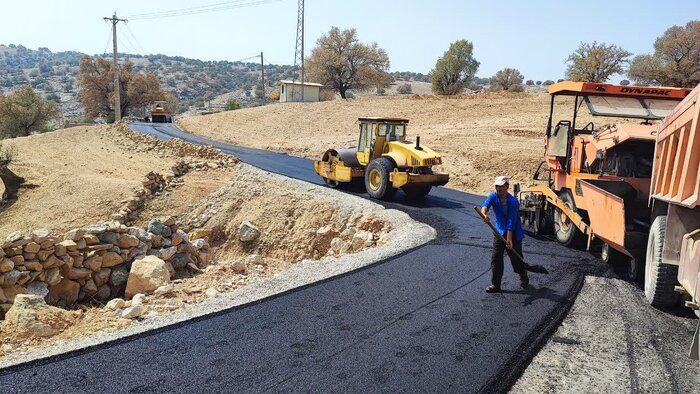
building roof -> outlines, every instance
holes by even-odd
[[[667,87],[629,86],[616,85],[603,83],[579,82],[563,81],[549,86],[548,92],[553,95],[569,95],[584,94],[606,96],[647,97],[654,97],[681,100],[690,93],[691,89]]]
[[[407,119],[402,118],[384,117],[368,117],[364,116],[366,117],[359,117],[358,120],[360,121],[377,122],[398,123],[407,123],[410,121]]]
[[[284,80],[280,80],[280,83],[286,84],[297,85],[301,85],[303,84],[299,81]],[[313,83],[304,81],[303,85],[306,86],[323,87],[324,85],[317,83]]]

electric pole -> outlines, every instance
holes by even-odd
[[[298,18],[297,33],[295,55],[295,61],[294,63],[295,69],[300,62],[301,67],[300,72],[300,77],[302,89],[301,101],[304,102],[304,77],[305,79],[304,70],[304,0],[298,0]],[[294,97],[294,94],[291,95]]]
[[[265,97],[265,79],[264,68],[263,53],[262,51],[260,55],[261,63],[261,71],[262,91],[262,100],[263,104],[264,104],[266,100]]]
[[[118,19],[115,11],[112,18],[104,17],[103,20],[112,22],[113,48],[113,57],[114,79],[115,103],[115,122],[121,121],[121,108],[120,93],[119,72],[118,63],[117,40],[117,24],[120,22],[127,22],[126,19]]]

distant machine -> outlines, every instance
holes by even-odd
[[[154,123],[172,123],[172,114],[166,110],[164,106],[166,102],[155,102],[153,107],[151,111],[150,121]]]

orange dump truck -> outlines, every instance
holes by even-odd
[[[643,283],[646,297],[652,305],[661,307],[675,305],[682,293],[686,305],[700,314],[700,196],[700,102],[700,85],[695,90],[660,87],[643,87],[577,82],[561,82],[549,87],[552,98],[545,142],[545,158],[536,171],[533,179],[543,182],[521,191],[515,186],[521,202],[521,216],[524,226],[532,232],[545,235],[551,232],[560,243],[568,246],[589,248],[600,244],[602,259],[615,267],[617,272]],[[563,107],[555,104],[555,99],[563,95],[573,104],[573,116],[556,114]],[[581,122],[584,105],[593,117]],[[698,335],[696,331],[693,350],[697,357]]]

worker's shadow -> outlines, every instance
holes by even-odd
[[[534,301],[542,299],[546,299],[554,302],[563,304],[568,302],[567,298],[559,294],[554,290],[547,287],[543,287],[537,288],[531,285],[528,289],[512,290],[502,290],[501,293],[514,294],[520,294],[527,295],[526,299],[522,302],[523,306],[527,306],[531,305]]]

